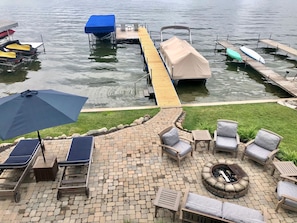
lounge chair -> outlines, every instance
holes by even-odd
[[[271,131],[261,128],[263,129],[259,130],[254,140],[249,141],[245,146],[243,151],[242,160],[244,159],[244,155],[251,159],[264,166],[265,171],[268,165],[268,164],[272,163],[273,160],[279,150],[278,147],[283,137]]]
[[[238,151],[238,146],[240,142],[240,140],[239,136],[237,132],[238,123],[236,121],[220,119],[218,120],[217,121],[217,128],[214,132],[214,144],[213,153],[214,155],[216,151],[221,151],[226,152],[233,153],[236,158]]]
[[[297,181],[296,176],[283,176],[281,175],[282,180],[278,182],[276,190],[277,194],[278,201],[276,209],[276,213],[280,207],[293,211],[297,211]]]
[[[76,192],[78,193],[85,192],[86,196],[89,197],[89,178],[91,162],[92,154],[94,146],[94,140],[93,136],[86,136],[82,137],[76,137],[72,139],[72,142],[65,161],[58,162],[58,166],[63,168],[63,170],[59,183],[57,195],[57,199],[59,200],[63,192],[68,193]]]
[[[20,197],[19,188],[24,179],[35,161],[38,152],[40,147],[40,143],[38,139],[28,139],[19,141],[8,157],[4,163],[0,164],[1,183],[0,186],[1,187],[0,192],[0,196],[6,197],[7,196],[13,196],[15,202],[20,202]]]
[[[193,155],[193,141],[189,139],[185,138],[179,136],[177,128],[170,126],[165,129],[159,133],[159,136],[161,144],[160,145],[162,149],[162,157],[164,152],[169,156],[174,159],[178,162],[178,166],[180,166],[180,161],[186,157],[190,152],[192,157]]]
[[[225,201],[221,201],[217,199],[211,198],[194,193],[190,193],[188,188],[184,195],[184,197],[181,206],[180,215],[180,219],[184,222],[211,222],[244,223],[265,223],[268,219],[268,212],[264,207],[262,211],[232,203]]]

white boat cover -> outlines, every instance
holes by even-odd
[[[160,54],[161,54],[169,72],[171,79],[175,80],[198,79],[206,79],[211,77],[211,71],[209,66],[209,62],[197,51],[185,40],[181,40],[175,36],[161,43],[160,44]]]

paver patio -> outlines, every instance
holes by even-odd
[[[165,155],[161,157],[158,134],[163,128],[173,124],[182,113],[182,108],[161,109],[157,115],[142,125],[126,128],[106,135],[96,136],[90,179],[90,195],[89,200],[84,194],[70,195],[63,195],[59,201],[56,197],[57,193],[58,180],[62,171],[58,171],[56,181],[36,182],[32,171],[21,187],[21,201],[16,203],[10,198],[0,200],[0,222],[123,222],[171,222],[172,213],[163,209],[158,210],[158,218],[154,218],[155,209],[153,202],[159,187],[164,187],[184,193],[188,186],[191,192],[223,200],[213,195],[204,188],[201,181],[201,171],[205,163],[215,160],[227,159],[239,164],[249,176],[250,186],[248,193],[239,199],[228,199],[228,201],[256,209],[266,208],[270,216],[269,222],[295,222],[297,218],[297,213],[281,209],[276,214],[275,209],[277,201],[275,190],[279,177],[278,171],[271,177],[271,167],[264,173],[263,167],[247,159],[241,160],[225,153],[216,153],[214,157],[211,151],[207,151],[203,143],[198,144],[199,148],[194,152],[193,157],[188,157],[182,161],[179,169],[176,162],[170,159]],[[70,138],[62,140],[45,140],[46,154],[55,154],[59,160],[64,160],[71,142]],[[1,153],[0,162],[4,161],[12,149],[7,149]],[[181,136],[191,137],[191,133],[180,131]],[[241,145],[238,157],[241,157],[242,147]],[[176,218],[180,218],[178,212]]]

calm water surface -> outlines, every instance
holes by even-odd
[[[86,107],[90,108],[99,107],[119,107],[153,105],[154,101],[144,98],[143,91],[146,85],[143,69],[143,63],[138,45],[121,44],[115,49],[102,44],[95,52],[96,60],[90,52],[88,42],[88,36],[84,32],[84,27],[89,17],[94,14],[115,14],[117,23],[137,23],[146,24],[158,43],[158,33],[162,26],[177,24],[192,27],[193,46],[209,61],[213,76],[203,85],[195,84],[178,86],[177,91],[183,103],[193,103],[276,98],[289,96],[284,92],[270,84],[251,69],[247,69],[226,61],[226,57],[222,52],[215,52],[215,39],[227,39],[235,45],[239,46],[243,44],[258,51],[265,58],[266,66],[283,75],[289,70],[289,75],[293,76],[297,73],[296,64],[296,58],[270,54],[261,43],[257,45],[258,38],[271,38],[297,49],[297,40],[296,26],[297,16],[296,12],[297,0],[210,0],[206,1],[190,0],[174,1],[170,0],[111,0],[107,1],[93,0],[76,1],[64,0],[41,1],[35,0],[1,0],[0,5],[1,18],[18,21],[19,25],[13,38],[23,41],[40,41],[42,35],[45,45],[46,53],[38,55],[38,60],[25,69],[14,73],[0,73],[0,96],[29,89],[53,89],[89,97]]]

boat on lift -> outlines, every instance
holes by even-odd
[[[169,75],[173,83],[177,85],[179,81],[191,81],[195,80],[204,81],[211,77],[211,72],[210,68],[209,63],[191,44],[191,31],[189,27],[183,26],[167,26],[162,28],[161,29],[161,41],[159,49],[159,53],[161,57]],[[164,41],[164,31],[169,29],[182,29],[188,31],[189,37],[188,41],[174,36]]]
[[[18,40],[13,40],[13,35],[15,32],[13,29],[18,26],[18,23],[14,21],[0,20],[0,66],[8,68],[8,70],[12,70],[23,63],[32,60],[38,53],[37,49],[41,46],[44,46],[43,42],[39,42],[29,43],[21,42]]]

